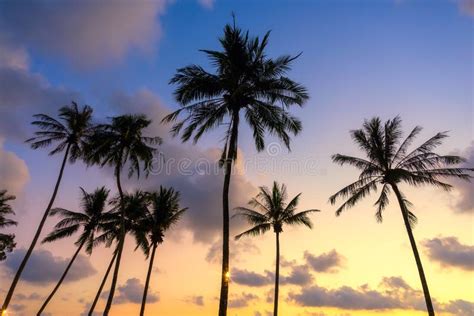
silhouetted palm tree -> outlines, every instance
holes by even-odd
[[[113,216],[110,212],[106,212],[106,207],[109,191],[104,187],[96,189],[93,193],[88,193],[81,187],[81,212],[76,212],[60,208],[56,208],[51,211],[51,216],[58,214],[63,219],[55,225],[55,229],[43,240],[43,243],[53,242],[61,239],[69,237],[77,232],[82,228],[82,232],[75,244],[77,249],[63,273],[57,284],[45,301],[38,312],[38,316],[42,313],[61,285],[75,260],[78,255],[84,246],[87,253],[91,254],[94,247],[94,243],[97,233],[104,229],[106,224],[110,221]]]
[[[280,185],[275,181],[271,190],[266,187],[259,187],[260,191],[256,197],[251,199],[249,203],[250,206],[256,208],[255,210],[250,208],[242,207],[235,208],[238,212],[232,217],[242,217],[250,224],[254,226],[248,230],[236,236],[237,240],[244,236],[254,236],[263,234],[273,228],[276,238],[276,261],[275,278],[274,301],[274,316],[278,315],[279,278],[280,252],[280,241],[279,237],[283,230],[283,225],[304,225],[311,229],[312,223],[308,215],[313,212],[319,212],[319,210],[313,209],[295,213],[298,205],[301,192],[297,195],[288,203],[286,203],[288,197],[285,184]]]
[[[18,225],[16,221],[4,217],[8,215],[13,215],[15,214],[12,208],[8,202],[15,199],[15,196],[9,195],[7,194],[7,190],[0,190],[0,228],[4,228],[9,226],[13,226]],[[0,261],[6,260],[6,253],[12,251],[16,245],[14,241],[15,235],[13,234],[6,234],[0,233]]]
[[[198,65],[192,65],[179,69],[169,83],[178,85],[174,95],[181,108],[164,118],[164,122],[176,121],[181,112],[186,112],[187,116],[172,127],[174,137],[182,131],[182,142],[188,141],[191,137],[196,143],[203,134],[222,125],[226,126],[223,151],[220,162],[224,169],[225,175],[223,189],[223,251],[219,315],[227,315],[229,256],[229,190],[232,164],[237,157],[239,123],[242,114],[252,130],[256,148],[259,152],[265,148],[264,135],[268,133],[281,139],[289,149],[291,133],[295,135],[301,130],[301,122],[286,111],[292,105],[302,105],[308,98],[306,88],[286,77],[293,61],[299,56],[283,56],[273,59],[266,55],[266,49],[269,37],[269,32],[262,39],[250,37],[248,33],[243,31],[234,25],[225,25],[224,35],[220,40],[222,51],[203,50],[215,68],[215,72],[208,72]]]
[[[150,209],[144,217],[139,222],[139,227],[137,231],[145,234],[148,238],[148,247],[146,254],[148,257],[150,248],[151,248],[151,255],[149,261],[149,265],[144,290],[140,313],[140,316],[144,316],[148,290],[157,246],[163,242],[164,234],[171,226],[177,222],[186,210],[186,208],[180,208],[180,194],[172,188],[165,188],[160,185],[160,190],[150,194],[150,200],[151,202]]]
[[[465,180],[471,179],[468,172],[474,170],[469,168],[458,168],[450,167],[465,161],[461,157],[450,155],[439,155],[432,151],[441,144],[443,139],[447,137],[447,132],[438,133],[419,146],[408,153],[408,148],[422,129],[418,125],[410,133],[406,139],[402,141],[401,119],[397,117],[383,124],[379,118],[374,118],[369,121],[365,121],[362,129],[351,131],[352,138],[366,155],[366,159],[337,154],[332,157],[333,161],[341,165],[348,164],[354,166],[362,172],[357,180],[330,197],[330,203],[335,204],[337,198],[348,198],[336,211],[337,216],[345,209],[353,206],[363,198],[372,192],[377,190],[378,185],[382,186],[381,193],[375,204],[377,208],[376,217],[378,221],[382,221],[383,211],[389,203],[390,189],[394,192],[399,204],[404,222],[415,258],[422,285],[428,312],[430,316],[435,314],[423,268],[411,227],[416,223],[417,217],[407,208],[410,204],[399,189],[399,184],[404,183],[417,187],[426,185],[430,185],[449,190],[452,186],[440,180],[447,178],[457,178]]]
[[[90,143],[91,153],[88,158],[88,163],[103,166],[109,165],[113,167],[120,199],[120,204],[123,205],[124,194],[121,184],[121,170],[129,163],[129,171],[128,176],[130,177],[135,173],[140,177],[140,170],[143,169],[147,176],[149,171],[148,167],[152,161],[156,148],[150,146],[161,144],[161,137],[147,137],[143,136],[143,131],[151,124],[151,120],[147,119],[145,115],[124,115],[112,118],[110,123],[99,126],[91,139]],[[118,250],[112,283],[104,314],[108,315],[110,310],[114,295],[121,259],[125,234],[123,206],[121,208],[121,215],[122,221],[120,239],[118,243]]]
[[[54,150],[50,151],[50,155],[65,152],[53,193],[48,204],[32,241],[15,275],[2,307],[2,312],[6,310],[8,306],[20,277],[27,262],[39,238],[51,208],[55,200],[67,161],[73,163],[78,159],[84,157],[84,149],[85,139],[92,133],[92,108],[86,105],[81,108],[73,101],[71,106],[65,106],[59,109],[59,120],[44,114],[33,115],[37,119],[31,123],[41,129],[36,132],[34,137],[27,140],[33,149],[43,148],[55,144]]]
[[[89,312],[89,315],[92,315],[99,298],[109,274],[113,263],[117,264],[117,259],[122,232],[122,223],[126,233],[129,233],[135,237],[136,249],[140,248],[146,253],[149,247],[147,237],[141,230],[140,223],[141,219],[145,216],[148,211],[148,206],[150,202],[149,193],[138,190],[131,194],[124,193],[123,200],[118,196],[111,200],[111,204],[113,207],[111,217],[103,226],[103,233],[94,239],[94,245],[96,246],[104,242],[107,248],[114,244],[116,245],[113,255],[97,293]]]

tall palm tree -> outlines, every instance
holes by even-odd
[[[31,123],[36,126],[41,130],[35,132],[35,136],[27,140],[33,149],[37,149],[50,146],[55,143],[55,147],[48,154],[53,155],[64,152],[64,155],[57,180],[51,197],[31,243],[14,277],[2,307],[2,313],[7,309],[21,275],[39,238],[45,223],[56,197],[67,161],[73,163],[78,159],[84,157],[84,146],[86,138],[89,137],[93,129],[92,122],[92,117],[93,109],[86,105],[81,108],[73,101],[72,105],[63,107],[59,109],[58,120],[45,114],[38,114],[33,116],[37,119]]]
[[[147,119],[146,115],[123,115],[111,118],[111,123],[101,125],[97,128],[89,143],[91,153],[88,158],[88,163],[103,166],[107,165],[113,167],[117,185],[121,207],[121,230],[116,261],[112,283],[104,314],[108,315],[112,304],[118,276],[125,236],[125,223],[123,203],[124,203],[124,193],[121,184],[121,173],[124,167],[128,164],[129,168],[128,176],[131,177],[135,172],[138,178],[142,168],[147,176],[149,171],[148,168],[157,149],[151,146],[161,144],[161,137],[149,137],[143,136],[143,131],[151,124],[151,120]]]
[[[335,205],[337,198],[348,199],[336,210],[336,215],[353,206],[363,198],[381,186],[381,193],[375,204],[377,208],[376,218],[380,223],[383,218],[383,211],[389,203],[389,194],[392,189],[398,201],[415,259],[422,285],[428,313],[430,316],[435,314],[422,264],[412,230],[417,218],[407,207],[411,205],[400,190],[399,185],[403,183],[418,187],[428,185],[439,187],[445,190],[451,189],[451,185],[441,181],[447,178],[457,178],[468,181],[471,177],[468,173],[474,171],[474,169],[452,167],[464,161],[462,157],[451,155],[440,155],[432,151],[448,136],[446,132],[438,133],[411,151],[407,150],[421,130],[419,126],[415,127],[405,139],[402,138],[401,120],[398,116],[384,123],[376,117],[364,122],[363,128],[351,131],[352,138],[366,155],[366,159],[338,154],[331,156],[334,162],[341,165],[349,164],[361,170],[361,174],[357,180],[330,197],[330,202]]]
[[[266,187],[259,187],[260,191],[256,197],[252,198],[248,204],[256,209],[244,207],[236,207],[237,213],[232,217],[242,217],[250,224],[254,226],[248,230],[236,236],[237,240],[244,236],[254,236],[263,234],[273,228],[276,238],[276,261],[275,278],[274,301],[274,316],[278,315],[279,277],[280,253],[280,235],[283,231],[283,225],[304,225],[311,229],[312,223],[308,215],[313,212],[319,212],[319,210],[313,209],[300,212],[296,212],[301,192],[297,195],[288,203],[286,202],[288,197],[285,184],[280,185],[275,181],[271,190]]]
[[[151,249],[151,255],[149,261],[149,265],[144,290],[140,313],[140,316],[144,316],[148,290],[157,246],[163,242],[165,232],[174,224],[178,221],[187,208],[180,208],[180,194],[172,188],[165,188],[161,186],[158,192],[153,192],[150,196],[151,202],[151,206],[149,211],[140,222],[138,231],[146,234],[148,238],[148,248],[146,252],[147,257],[149,254],[149,249]]]
[[[12,208],[9,204],[9,201],[14,200],[16,196],[8,195],[6,190],[0,190],[0,228],[17,225],[16,221],[4,217],[8,215],[13,215],[15,214]],[[0,233],[0,261],[6,260],[6,253],[12,251],[16,245],[14,241],[15,235],[13,234],[6,234]]]
[[[82,232],[75,243],[77,249],[56,285],[41,307],[37,314],[40,316],[61,285],[78,255],[84,246],[87,253],[90,255],[94,247],[94,243],[97,233],[104,229],[114,214],[106,211],[106,207],[109,191],[104,187],[96,189],[92,194],[87,192],[81,187],[81,212],[76,212],[60,208],[56,208],[51,211],[51,215],[58,215],[63,218],[55,225],[55,229],[43,240],[43,243],[53,242],[70,236],[76,233],[82,228]]]
[[[148,211],[148,206],[150,202],[149,193],[138,190],[130,194],[124,193],[124,224],[126,233],[129,233],[135,237],[136,249],[140,248],[146,253],[148,250],[148,242],[146,236],[141,230],[140,223],[141,219],[145,216]],[[104,225],[104,232],[94,240],[94,245],[96,246],[105,242],[106,247],[110,247],[115,244],[114,252],[105,274],[89,311],[88,315],[92,316],[103,289],[107,280],[112,267],[116,261],[121,233],[121,211],[120,195],[111,200],[111,204],[113,208],[112,218]]]
[[[261,152],[265,146],[264,137],[267,132],[282,140],[289,150],[291,134],[297,135],[302,129],[301,122],[286,110],[293,105],[303,105],[308,98],[306,88],[285,76],[291,67],[292,62],[299,56],[282,56],[273,59],[265,55],[269,37],[269,31],[262,39],[250,37],[248,33],[235,26],[235,21],[233,25],[225,25],[224,34],[220,39],[222,51],[203,50],[215,68],[214,72],[209,72],[197,65],[191,65],[177,70],[177,74],[169,82],[177,85],[174,95],[181,108],[164,118],[163,122],[175,122],[171,130],[174,137],[182,132],[181,138],[184,143],[192,138],[196,143],[203,134],[220,126],[225,125],[224,145],[220,162],[224,169],[223,202],[223,248],[219,316],[225,316],[227,312],[229,278],[229,192],[232,163],[237,159],[238,136],[241,113],[252,130],[256,148]],[[180,122],[176,121],[182,112],[187,114]]]

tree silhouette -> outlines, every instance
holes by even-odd
[[[398,201],[404,222],[415,258],[424,293],[428,313],[430,316],[434,315],[434,310],[422,264],[412,230],[417,218],[408,208],[411,204],[400,190],[399,185],[403,183],[417,187],[429,185],[449,190],[451,185],[441,181],[447,178],[470,179],[468,172],[474,171],[474,169],[452,167],[464,161],[462,157],[451,155],[440,155],[432,151],[448,136],[446,132],[438,133],[413,150],[408,152],[409,147],[421,130],[420,126],[415,127],[402,142],[401,118],[397,116],[383,124],[380,119],[376,117],[364,122],[363,128],[351,131],[352,139],[366,155],[366,159],[338,154],[331,156],[334,162],[341,165],[350,164],[362,172],[357,180],[330,197],[330,202],[335,205],[337,198],[347,199],[336,211],[336,215],[340,215],[342,211],[355,205],[362,199],[381,186],[381,193],[375,204],[377,208],[376,218],[380,223],[383,218],[383,212],[389,203],[389,195],[392,189]]]
[[[286,202],[288,197],[285,184],[280,185],[275,181],[271,190],[266,187],[260,187],[260,191],[258,195],[250,200],[249,206],[256,208],[254,209],[243,207],[236,207],[237,213],[232,217],[242,217],[250,224],[254,226],[248,230],[234,237],[239,240],[242,236],[255,236],[263,234],[273,228],[276,238],[276,261],[275,278],[274,301],[274,316],[278,315],[279,277],[280,253],[280,235],[283,231],[283,225],[304,225],[311,229],[312,223],[308,215],[313,212],[319,212],[319,210],[313,209],[300,212],[296,212],[301,192],[297,195],[288,203]]]
[[[96,233],[104,229],[106,224],[111,220],[113,216],[110,212],[106,212],[106,207],[109,191],[104,187],[96,189],[93,193],[88,193],[81,187],[81,212],[76,212],[61,208],[56,208],[52,210],[50,216],[57,215],[63,218],[55,225],[55,229],[43,240],[43,243],[48,243],[67,238],[76,233],[82,228],[82,232],[75,244],[77,248],[69,263],[58,282],[37,313],[40,316],[61,285],[78,255],[84,246],[87,253],[90,255],[95,245]]]
[[[121,219],[121,230],[116,260],[112,282],[107,303],[105,308],[104,315],[108,315],[112,304],[120,266],[125,236],[125,220],[123,208],[124,194],[121,183],[121,172],[128,162],[129,168],[128,176],[130,177],[135,173],[139,178],[141,169],[145,170],[145,175],[148,175],[148,168],[157,149],[151,146],[161,144],[161,137],[149,137],[143,136],[143,131],[151,124],[151,120],[147,119],[145,115],[124,115],[111,118],[111,123],[98,126],[89,143],[90,153],[88,160],[89,165],[97,164],[103,167],[107,165],[113,167],[119,193],[120,203],[122,204]]]
[[[277,137],[289,148],[290,144],[290,134],[298,134],[301,130],[301,122],[286,110],[293,105],[301,106],[308,98],[306,88],[285,76],[291,67],[292,62],[299,56],[281,56],[274,59],[267,56],[266,51],[269,38],[269,31],[262,39],[251,37],[248,32],[244,32],[236,26],[234,20],[234,25],[225,25],[224,34],[219,40],[222,47],[222,51],[202,50],[210,60],[215,69],[212,73],[197,65],[192,65],[179,69],[169,83],[177,85],[174,95],[181,108],[164,118],[162,122],[175,122],[171,130],[174,136],[181,134],[183,143],[191,139],[196,142],[206,133],[220,126],[225,126],[224,144],[220,162],[224,169],[223,202],[223,246],[219,316],[227,315],[229,281],[227,276],[229,271],[229,194],[232,164],[237,158],[238,137],[241,114],[252,130],[256,149],[261,152],[265,147],[264,135],[268,133]],[[187,113],[183,120],[176,122],[181,113]]]
[[[15,214],[12,208],[8,202],[15,199],[15,196],[9,195],[7,194],[7,190],[0,190],[0,228],[2,229],[6,227],[18,225],[16,221],[6,218],[7,215],[13,215]],[[16,245],[14,241],[15,235],[13,234],[6,234],[0,233],[0,262],[6,259],[6,252],[12,252]]]
[[[73,101],[71,106],[65,106],[59,109],[58,120],[45,114],[38,114],[33,116],[37,119],[31,123],[41,130],[35,132],[35,136],[27,140],[33,149],[43,148],[55,144],[54,149],[48,154],[53,155],[64,152],[64,155],[57,180],[52,195],[31,243],[17,270],[3,304],[2,309],[2,314],[7,309],[21,275],[39,238],[45,223],[56,197],[67,161],[73,163],[78,159],[84,157],[85,141],[89,137],[93,130],[92,121],[92,108],[86,105],[81,108]]]

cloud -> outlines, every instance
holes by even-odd
[[[402,308],[410,309],[423,310],[424,306],[424,301],[422,292],[411,288],[401,277],[393,277],[391,278],[384,278],[380,284],[378,290],[370,289],[366,284],[356,289],[346,286],[334,289],[329,289],[316,285],[309,287],[302,288],[299,293],[289,293],[288,298],[300,305],[310,307],[330,307],[354,310],[378,310]]]
[[[122,61],[131,52],[149,53],[153,51],[161,35],[161,28],[158,16],[164,12],[166,1],[159,0],[134,3],[126,1],[88,1],[71,0],[59,2],[27,0],[19,2],[13,1],[3,1],[0,5],[0,29],[9,34],[11,40],[29,49],[41,52],[45,55],[63,57],[74,65],[83,66],[91,66]]]
[[[444,306],[443,309],[446,312],[452,313],[453,315],[458,316],[472,315],[474,310],[474,303],[472,302],[467,301],[459,299],[460,300],[455,300],[451,301]]]
[[[3,140],[0,135],[0,173],[1,185],[0,190],[7,189],[9,194],[16,195],[22,192],[24,187],[30,179],[29,171],[25,161],[18,157],[15,153],[8,151],[3,148]]]
[[[474,17],[474,1],[472,0],[453,0],[457,3],[459,10],[462,14]]]
[[[316,256],[306,251],[304,254],[304,257],[308,265],[310,265],[313,270],[317,272],[327,272],[332,273],[337,272],[339,268],[344,264],[345,258],[341,255],[334,249],[329,252]]]
[[[460,194],[456,198],[456,202],[454,206],[456,212],[461,213],[470,214],[474,213],[474,194],[471,192],[474,192],[474,181],[466,182],[468,181],[462,181],[454,181],[453,183],[456,190]],[[460,167],[467,168],[474,168],[474,142],[472,142],[471,145],[462,152],[457,152],[453,154],[459,155],[466,159],[466,162],[461,164]]]
[[[151,175],[146,179],[141,179],[141,188],[147,190],[154,190],[160,185],[171,186],[182,192],[181,204],[190,208],[183,217],[181,223],[185,228],[191,232],[195,241],[206,243],[215,242],[222,230],[222,200],[223,170],[217,165],[220,157],[220,150],[216,148],[202,150],[195,146],[188,144],[180,144],[178,139],[174,140],[169,138],[169,126],[160,125],[160,122],[164,115],[170,112],[162,103],[159,98],[147,89],[143,89],[133,94],[115,94],[111,100],[111,104],[117,104],[119,113],[131,112],[136,113],[144,113],[155,121],[147,131],[147,135],[160,136],[165,139],[164,144],[160,147],[164,160],[158,160],[151,167]],[[230,208],[247,204],[248,200],[254,195],[257,189],[242,173],[238,161],[235,166],[235,171],[231,179],[230,196]],[[235,235],[245,227],[245,223],[240,220],[232,220],[231,225],[231,235]],[[130,181],[129,186],[134,185],[134,181]]]
[[[26,301],[33,300],[38,300],[42,299],[42,296],[35,292],[32,293],[28,295],[21,293],[16,294],[16,299],[21,300],[19,301],[28,300]]]
[[[431,260],[438,262],[441,266],[449,268],[457,268],[468,271],[474,271],[474,246],[462,245],[456,237],[439,237],[426,240],[422,243],[425,248],[428,255]]]
[[[144,287],[141,283],[139,279],[135,278],[131,278],[126,281],[124,285],[117,287],[117,293],[114,298],[114,303],[121,304],[128,303],[141,304],[143,296]],[[152,293],[149,288],[147,296],[147,304],[159,302],[159,295],[156,293]],[[110,291],[106,291],[101,294],[101,298],[107,299]]]
[[[286,284],[297,285],[301,286],[309,284],[313,281],[313,277],[310,273],[308,267],[303,265],[298,265],[300,266],[294,266],[288,276],[282,276],[280,279],[280,284],[284,285]]]
[[[40,249],[33,252],[25,269],[22,275],[22,280],[33,283],[42,285],[57,281],[71,258],[64,258],[56,257],[49,251]],[[64,282],[71,282],[84,279],[96,273],[88,258],[80,254],[76,259]],[[8,257],[5,263],[6,269],[12,274],[15,272],[26,252],[26,249],[17,249]]]
[[[204,297],[202,296],[190,296],[186,301],[186,302],[199,306],[204,306]]]
[[[242,239],[238,241],[231,239],[230,242],[230,258],[232,262],[237,263],[242,262],[244,257],[251,255],[256,255],[260,254],[260,249],[249,239]],[[205,258],[207,262],[215,264],[221,264],[222,252],[222,240],[218,239],[214,242],[213,242],[209,248]]]
[[[26,70],[16,68],[0,67],[0,135],[23,142],[29,135],[29,123],[31,122],[33,114],[42,113],[54,115],[60,107],[70,103],[74,100],[79,101],[79,94],[70,90],[51,86],[45,78],[38,74],[31,73]]]
[[[198,1],[204,8],[209,9],[213,9],[215,1],[216,0],[198,0]]]
[[[260,274],[253,272],[247,270],[233,269],[231,273],[231,279],[234,283],[247,286],[256,287],[264,286],[272,284],[273,280],[273,277],[271,273],[267,271],[265,274]]]
[[[240,308],[247,307],[250,303],[251,302],[259,298],[258,297],[258,296],[254,294],[250,293],[245,293],[245,292],[239,295],[231,295],[228,306],[230,307],[228,308]]]

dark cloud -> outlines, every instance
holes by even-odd
[[[8,151],[3,148],[3,141],[0,134],[0,178],[2,182],[1,185],[1,189],[7,189],[9,194],[16,195],[20,194],[30,178],[29,171],[25,161],[20,158],[13,152]]]
[[[128,303],[141,304],[144,290],[144,286],[138,278],[129,278],[125,283],[125,284],[117,287],[117,291],[114,297],[114,303],[121,304]],[[147,303],[155,303],[159,301],[159,295],[156,293],[152,293],[149,288],[147,296]],[[107,299],[110,291],[106,291],[101,294],[101,299]]]
[[[231,295],[228,306],[230,307],[228,308],[240,308],[247,307],[250,303],[251,302],[259,298],[258,297],[258,296],[254,294],[250,293],[243,293],[239,295]]]
[[[275,277],[274,272],[266,271],[262,274],[246,270],[233,269],[231,275],[232,281],[238,284],[253,287],[260,287],[274,284]],[[280,273],[280,285],[294,285],[303,286],[309,284],[313,281],[313,277],[310,273],[309,269],[305,266],[301,265],[296,265],[291,267],[291,272],[287,275]]]
[[[455,197],[456,201],[454,205],[456,213],[474,214],[474,181],[467,182],[465,181],[453,181],[456,191],[459,195]],[[470,146],[461,152],[457,152],[454,154],[460,155],[467,160],[459,166],[467,168],[474,168],[474,142],[472,142]]]
[[[304,257],[307,263],[314,271],[319,272],[331,272],[329,273],[335,272],[344,264],[345,258],[341,255],[334,249],[327,253],[324,253],[318,256],[316,256],[308,252],[304,252]]]
[[[161,29],[158,17],[164,10],[166,2],[161,0],[132,3],[125,1],[86,1],[72,0],[57,2],[41,0],[28,0],[26,1],[1,1],[0,6],[0,29],[4,30],[14,42],[33,50],[43,53],[48,56],[54,56],[62,58],[77,66],[95,66],[101,64],[109,64],[121,61],[132,51],[136,53],[152,53],[161,35]]]
[[[455,0],[453,1],[457,2],[459,10],[461,13],[469,16],[474,17],[474,1],[470,0]]]
[[[193,235],[195,241],[208,243],[215,242],[217,237],[221,235],[222,227],[222,200],[223,170],[217,165],[220,157],[220,150],[215,148],[206,150],[202,150],[195,146],[188,144],[181,144],[178,139],[169,139],[169,126],[160,125],[160,120],[170,111],[161,102],[158,97],[146,89],[143,89],[133,95],[117,94],[111,99],[111,104],[117,104],[119,113],[131,112],[136,113],[144,113],[154,120],[146,134],[165,138],[165,142],[160,149],[163,159],[159,159],[150,167],[151,175],[146,179],[140,179],[140,187],[149,190],[157,189],[160,185],[171,186],[182,192],[182,205],[189,207],[181,222]],[[245,205],[258,189],[244,176],[238,161],[234,167],[235,171],[232,177],[230,191],[230,208]],[[245,227],[243,221],[233,220],[231,224],[231,234],[235,235]],[[129,181],[129,187],[133,186],[135,181]]]
[[[79,97],[78,93],[62,88],[51,86],[45,78],[38,74],[34,74],[22,69],[0,67],[0,135],[23,142],[28,137],[29,125],[33,114],[42,113],[54,115],[60,107],[69,104],[74,100],[79,101]]]
[[[402,308],[407,309],[423,310],[424,306],[424,301],[422,292],[411,288],[401,277],[394,277],[390,278],[384,278],[380,284],[378,290],[370,289],[366,284],[356,289],[346,286],[334,289],[329,289],[316,285],[304,288],[298,293],[290,293],[288,298],[300,305],[311,307],[331,307],[355,310],[378,310]]]
[[[256,287],[264,286],[269,285],[273,283],[273,275],[268,271],[264,274],[260,274],[253,272],[247,270],[233,269],[231,273],[231,278],[234,283],[247,286]]]
[[[232,262],[237,263],[242,262],[245,257],[251,255],[256,255],[260,254],[260,249],[249,239],[242,239],[238,241],[231,239],[230,242],[230,257]],[[218,239],[211,244],[206,255],[206,261],[213,264],[221,264],[222,252],[222,239]]]
[[[313,277],[310,272],[307,266],[299,265],[297,266],[292,267],[290,274],[287,276],[282,276],[280,279],[280,284],[284,285],[286,284],[297,285],[301,286],[306,285],[312,283],[313,279]]]
[[[474,246],[470,246],[460,243],[456,237],[439,237],[423,241],[423,244],[430,259],[439,263],[441,266],[449,268],[457,268],[469,271],[474,270]]]
[[[193,297],[189,297],[186,301],[189,303],[199,306],[204,306],[204,297],[202,296],[191,296]]]
[[[71,258],[65,258],[55,257],[50,251],[39,249],[33,252],[25,269],[22,275],[22,280],[32,283],[41,284],[45,284],[57,281]],[[88,258],[80,254],[76,259],[64,282],[71,282],[81,280],[90,276],[96,273]],[[24,249],[17,249],[9,256],[5,263],[5,266],[8,271],[13,274],[16,270],[27,251]]]
[[[456,316],[461,316],[474,315],[474,303],[472,302],[467,301],[459,299],[460,300],[455,300],[451,301],[445,305],[444,305],[443,309],[446,313],[447,312],[451,313]]]
[[[16,294],[15,298],[21,301],[27,300],[26,301],[34,300],[38,300],[42,299],[42,296],[35,292],[32,293],[28,295],[21,293]]]

